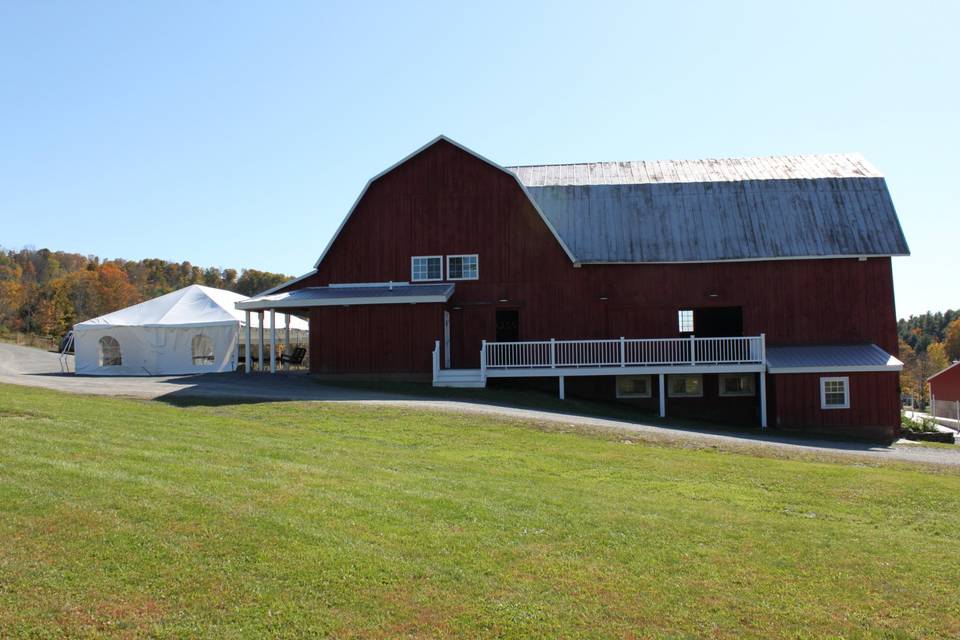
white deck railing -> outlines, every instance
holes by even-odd
[[[484,342],[481,351],[481,368],[488,369],[584,367],[623,367],[660,365],[669,366],[690,365],[761,364],[765,357],[765,339],[762,335],[744,337],[672,338],[648,339],[553,340],[518,342]]]

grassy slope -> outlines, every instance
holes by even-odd
[[[960,556],[954,541],[960,525],[960,477],[916,469],[813,462],[626,443],[620,439],[546,430],[487,418],[420,413],[410,410],[296,403],[183,408],[154,403],[81,397],[0,385],[0,637],[20,636],[232,637],[328,635],[372,637],[418,636],[719,637],[944,637],[960,635]]]

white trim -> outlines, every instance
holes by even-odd
[[[410,281],[415,283],[430,282],[440,282],[444,280],[444,255],[418,255],[416,256],[411,256],[410,267]],[[414,276],[414,261],[418,259],[423,259],[427,260],[432,259],[439,259],[440,263],[440,278],[430,278],[416,279]]]
[[[751,374],[734,374],[724,373],[722,374],[718,374],[718,396],[723,397],[752,397],[756,395],[756,387],[753,375]],[[738,377],[749,380],[749,390],[734,392],[728,392],[724,390],[723,379],[727,377]]]
[[[391,282],[359,283],[331,283],[327,285],[330,288],[385,288],[406,286],[410,286],[410,282]]]
[[[620,376],[616,376],[615,381],[615,390],[616,398],[620,399],[621,398],[627,399],[634,398],[652,398],[652,376],[648,374],[646,375]],[[641,378],[646,379],[647,390],[646,393],[621,393],[620,388],[620,380],[626,378],[633,379],[637,379]]]
[[[449,296],[438,294],[436,295],[406,296],[398,298],[388,297],[374,297],[366,298],[356,297],[334,298],[319,300],[305,300],[301,299],[287,300],[251,300],[236,303],[236,308],[242,310],[262,310],[288,308],[303,308],[329,306],[340,306],[390,304],[446,303]]]
[[[446,270],[447,280],[452,281],[472,281],[479,280],[479,258],[478,254],[450,254],[446,256]],[[451,258],[472,258],[476,258],[476,277],[467,277],[455,278],[450,275],[450,262]]]
[[[738,262],[762,262],[773,261],[808,260],[850,259],[858,261],[862,258],[874,258],[905,257],[911,255],[907,253],[892,253],[890,254],[868,254],[814,255],[782,256],[757,257],[745,258],[721,258],[706,260],[685,260],[637,261],[602,261],[598,260],[584,261],[578,261],[577,265],[601,265],[646,264],[654,265],[671,264],[704,264]]]
[[[270,289],[258,293],[251,297],[259,297],[272,294],[290,285],[295,284],[308,278],[316,274],[318,270],[314,269],[302,275],[287,281]]]
[[[702,374],[695,374],[692,373],[688,374],[674,374],[667,378],[667,389],[668,397],[676,398],[695,397],[693,398],[703,397],[703,378]],[[695,377],[699,378],[700,381],[698,393],[675,393],[673,390],[670,378],[677,378],[679,377],[686,378]]]
[[[903,364],[896,365],[875,365],[845,366],[841,365],[835,366],[785,367],[768,367],[768,372],[772,374],[793,374],[816,373],[847,373],[870,372],[898,372],[903,370]]]
[[[339,236],[348,221],[374,181],[382,177],[439,142],[444,141],[452,145],[482,161],[510,175],[514,180],[572,262],[577,262],[573,254],[540,208],[515,173],[475,152],[459,143],[441,134],[368,180],[361,192],[336,230],[314,266],[317,269]]]
[[[563,375],[567,377],[599,376],[640,375],[656,374],[679,375],[749,372],[762,372],[762,365],[704,365],[630,366],[622,367],[618,366],[604,367],[559,367],[553,368],[547,367],[525,368],[487,368],[485,375],[490,378],[495,377],[509,378],[514,377],[539,377],[543,378]]]
[[[821,410],[850,409],[850,396],[849,377],[842,376],[840,377],[820,377],[820,384]],[[842,382],[844,386],[844,405],[827,405],[826,400],[826,382]]]

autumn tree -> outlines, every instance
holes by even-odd
[[[947,358],[952,361],[960,360],[960,318],[957,318],[948,325],[945,331],[944,345]]]

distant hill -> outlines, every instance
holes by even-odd
[[[157,259],[131,261],[119,259],[103,260],[98,257],[41,249],[4,250],[0,247],[0,330],[50,336],[61,336],[75,323],[194,284],[200,284],[252,295],[288,280],[290,276],[251,269],[222,269],[218,267],[199,267],[188,262],[178,263]]]

